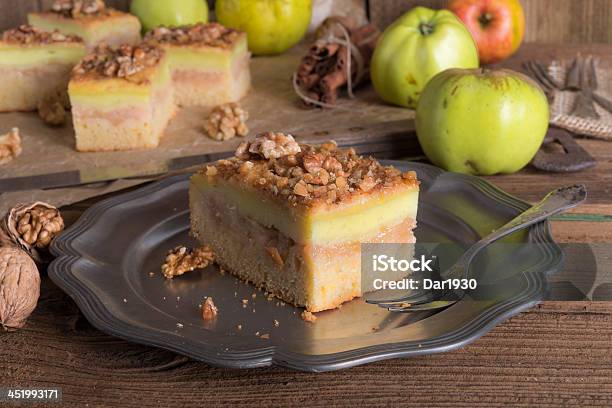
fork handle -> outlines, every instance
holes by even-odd
[[[593,92],[592,94],[593,100],[603,108],[609,112],[612,113],[612,101],[602,96],[597,93]]]
[[[554,215],[578,205],[586,199],[587,194],[585,185],[572,185],[554,190],[538,203],[516,217],[503,226],[484,237],[467,250],[462,257],[461,261],[467,266],[478,252],[494,242],[513,233],[542,221]]]

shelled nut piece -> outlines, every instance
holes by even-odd
[[[231,139],[237,136],[243,137],[248,135],[249,130],[246,124],[249,116],[247,111],[235,103],[231,103],[219,106],[213,109],[205,125],[205,130],[207,134],[212,140],[223,141]]]
[[[0,165],[5,164],[9,162],[20,155],[22,151],[20,134],[18,128],[14,128],[6,134],[0,136]]]
[[[77,18],[83,15],[96,15],[100,14],[106,10],[106,6],[104,0],[55,0],[52,5],[51,10],[66,17]]]
[[[5,331],[13,331],[24,326],[27,319],[36,307],[40,292],[40,276],[36,265],[27,253],[16,247],[12,246],[2,246],[0,249],[0,324]]]
[[[204,246],[190,250],[183,246],[179,246],[168,253],[165,259],[165,263],[160,267],[165,278],[170,279],[183,274],[200,268],[204,268],[214,261],[214,256],[212,251],[209,247]]]
[[[64,228],[64,221],[58,209],[52,205],[42,202],[37,202],[29,204],[20,204],[11,209],[5,217],[4,223],[4,227],[7,233],[14,243],[22,248],[29,253],[36,262],[44,262],[51,242]]]
[[[66,123],[66,112],[65,105],[59,98],[55,97],[50,98],[46,98],[41,100],[38,105],[38,113],[40,118],[47,124],[51,126],[60,126]]]
[[[214,303],[212,297],[207,297],[205,301],[202,305],[202,314],[203,320],[207,321],[211,321],[215,319],[216,319],[218,313],[218,309]]]

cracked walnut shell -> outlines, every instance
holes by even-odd
[[[58,209],[52,205],[42,202],[37,202],[30,204],[20,204],[9,211],[4,220],[6,231],[14,242],[30,253],[34,260],[38,262],[43,262],[43,254],[46,253],[51,242],[64,228],[64,221]]]
[[[235,103],[231,103],[219,106],[213,109],[204,127],[207,134],[212,140],[222,141],[231,139],[237,136],[243,137],[247,135],[249,131],[246,122],[249,116],[248,112]]]
[[[20,134],[18,128],[14,128],[6,134],[0,136],[0,165],[5,164],[9,162],[20,155],[22,151]]]
[[[4,246],[0,248],[0,324],[5,331],[13,331],[23,327],[27,319],[36,307],[40,292],[40,276],[36,265],[27,253],[16,247],[12,246]]]

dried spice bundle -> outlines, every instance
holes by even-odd
[[[299,67],[294,76],[294,88],[307,107],[330,107],[334,105],[338,97],[339,92],[345,85],[350,97],[352,97],[353,88],[365,79],[367,75],[371,58],[380,33],[376,26],[370,24],[358,27],[351,19],[340,17],[331,17],[324,21],[317,31],[317,41],[311,46],[307,55],[303,58]]]

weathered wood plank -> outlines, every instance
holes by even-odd
[[[25,329],[15,333],[0,334],[0,381],[3,386],[61,386],[63,390],[65,407],[100,407],[115,406],[119,400],[122,407],[135,407],[258,406],[294,406],[299,403],[314,407],[339,406],[389,406],[486,407],[506,405],[521,407],[595,406],[608,407],[612,404],[612,302],[547,302],[502,324],[473,344],[450,353],[386,361],[337,372],[318,374],[301,373],[279,368],[268,368],[243,371],[215,368],[166,351],[137,345],[102,334],[87,323],[71,300],[45,278],[38,307]]]
[[[526,41],[533,42],[582,43],[612,42],[612,0],[522,0],[526,16]],[[417,5],[421,5],[434,8],[441,8],[447,5],[449,0],[370,0],[370,11],[372,20],[382,26],[386,26],[404,12]]]

